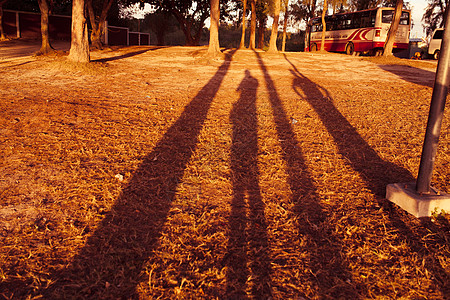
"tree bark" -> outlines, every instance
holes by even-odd
[[[246,14],[247,4],[247,0],[242,0],[243,4],[242,24],[242,30],[241,39],[239,47],[240,49],[245,48],[245,39],[246,21]]]
[[[280,8],[281,2],[280,0],[273,0],[274,2],[274,10],[273,21],[270,39],[268,52],[272,52],[273,53],[278,52],[276,41],[277,42],[278,31],[279,23]]]
[[[53,52],[54,52],[54,50],[50,44],[49,35],[49,11],[50,13],[49,5],[49,1],[47,0],[38,0],[38,2],[41,14],[41,47],[38,53],[41,54],[47,54]]]
[[[200,40],[204,24],[205,20],[207,19],[207,15],[203,15],[199,23],[199,28],[197,28],[197,30],[194,36],[194,38],[193,40],[195,45],[199,45]],[[220,9],[219,11],[219,20],[220,18]]]
[[[258,21],[258,37],[257,48],[262,49],[264,48],[265,34],[266,24],[267,20],[267,16],[264,14],[260,14],[257,19]]]
[[[211,6],[210,10],[211,14],[210,19],[211,19],[210,30],[210,34],[209,45],[207,55],[209,57],[215,58],[221,56],[219,40],[219,31],[218,33],[219,28],[220,14],[219,4],[219,0],[210,0],[210,4]]]
[[[391,56],[392,54],[393,46],[394,44],[397,31],[399,25],[402,12],[403,4],[403,0],[397,0],[393,20],[388,32],[386,40],[383,51],[383,56]]]
[[[277,45],[278,29],[279,25],[279,21],[280,9],[281,1],[279,0],[273,0],[274,6],[273,16],[273,20],[271,34],[269,44],[268,52],[272,52],[273,53],[278,52]]]
[[[288,17],[288,0],[285,0],[285,4],[284,19],[283,29],[282,42],[282,52],[285,52],[286,36],[287,27]]]
[[[85,15],[85,0],[73,0],[72,7],[72,17],[71,40],[71,46],[69,54],[68,59],[75,62],[89,62],[90,60],[89,46],[88,33],[87,25]]]
[[[250,34],[249,49],[250,49],[254,50],[256,47],[256,5],[256,0],[250,0],[251,4],[251,19]]]
[[[6,38],[3,27],[3,4],[6,3],[7,0],[0,0],[0,40],[5,40]]]
[[[105,0],[103,3],[102,10],[98,19],[95,14],[93,7],[92,0],[86,0],[89,18],[91,25],[92,29],[91,34],[91,40],[92,48],[97,49],[103,49],[103,44],[101,40],[102,35],[104,31],[104,26],[107,16],[109,10],[110,10],[113,0]]]
[[[197,46],[199,42],[201,36],[201,32],[203,28],[204,24],[204,20],[206,20],[207,16],[202,16],[201,19],[199,26],[195,34],[195,37],[192,36],[192,32],[191,32],[193,20],[188,20],[178,11],[174,9],[171,9],[170,12],[176,19],[178,22],[185,36],[185,45],[188,46]]]
[[[322,17],[322,24],[323,28],[322,31],[321,44],[320,51],[325,51],[325,38],[326,26],[325,17],[328,9],[328,5],[327,0],[324,0],[323,6]]]

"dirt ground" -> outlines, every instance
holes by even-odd
[[[35,57],[31,48],[14,41],[0,44],[0,298],[9,299],[248,299],[450,299],[450,219],[448,214],[438,212],[431,218],[417,219],[384,199],[386,184],[413,181],[417,174],[436,66],[436,62],[346,56],[341,54],[291,53],[272,55],[258,51],[226,49],[226,60],[206,60],[204,47],[126,47],[92,52],[90,65],[70,64],[62,52],[46,57]],[[450,124],[445,117],[432,184],[443,192],[450,192]]]

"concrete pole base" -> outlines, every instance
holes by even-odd
[[[416,192],[415,187],[416,185],[414,181],[413,183],[401,183],[389,184],[386,189],[386,199],[396,204],[416,217],[430,217],[435,210],[439,213],[443,210],[450,213],[450,194],[443,193],[431,187],[431,194],[420,194]]]

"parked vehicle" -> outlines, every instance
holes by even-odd
[[[432,57],[436,60],[439,58],[440,50],[443,34],[444,29],[442,28],[438,28],[434,30],[429,43],[428,48],[428,55]]]
[[[324,49],[328,51],[345,52],[350,55],[361,52],[379,55],[382,53],[385,41],[394,16],[394,8],[380,7],[366,10],[347,13],[343,13],[326,16],[325,20],[326,26],[325,42]],[[409,10],[403,10],[402,13],[394,44],[394,51],[408,49],[411,19]],[[321,18],[313,18],[309,24],[308,28],[306,46],[306,51],[317,51],[321,47],[322,27],[322,23]]]

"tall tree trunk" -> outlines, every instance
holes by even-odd
[[[73,0],[72,5],[72,17],[71,40],[71,46],[69,54],[68,59],[75,62],[89,62],[90,60],[89,46],[88,33],[87,25],[85,15],[85,0]]]
[[[284,17],[283,31],[282,40],[282,52],[285,52],[286,36],[287,27],[288,17],[288,10],[289,0],[285,0],[284,2],[285,6]]]
[[[39,51],[39,54],[47,54],[53,52],[54,50],[50,44],[49,35],[49,4],[48,0],[38,0],[38,2],[41,14],[41,37],[42,41],[41,43],[41,47]]]
[[[277,41],[279,22],[280,9],[281,1],[279,0],[273,0],[274,2],[274,10],[273,21],[270,39],[268,52],[278,52],[276,41],[277,43]]]
[[[208,16],[203,14],[199,22],[199,25],[195,33],[194,38],[194,45],[199,45],[201,37],[203,31],[204,23]],[[220,8],[219,10],[219,20],[220,18]]]
[[[104,30],[104,26],[108,12],[111,7],[113,0],[105,0],[103,3],[102,10],[98,19],[95,14],[93,7],[92,0],[86,0],[89,18],[91,25],[92,29],[91,34],[91,40],[92,48],[97,49],[102,49],[103,47],[101,40],[102,35]]]
[[[219,0],[210,0],[210,10],[211,14],[210,21],[211,19],[210,30],[210,34],[209,45],[207,55],[209,57],[213,57],[213,58],[221,56],[219,41],[219,31],[218,33],[219,27],[220,13],[219,4]]]
[[[249,48],[253,50],[256,48],[256,43],[255,45],[256,39],[256,0],[250,0],[251,4],[251,18],[250,35]]]
[[[157,32],[156,33],[157,41],[157,45],[159,46],[163,46],[165,43],[165,32],[163,31],[159,31]]]
[[[2,40],[6,39],[6,38],[3,27],[3,4],[6,3],[7,0],[0,0],[0,40]]]
[[[391,56],[392,54],[393,46],[394,44],[397,31],[399,25],[402,12],[403,4],[403,0],[397,0],[393,20],[388,32],[383,52],[383,56]]]
[[[258,17],[258,37],[257,48],[262,49],[264,48],[265,34],[266,25],[267,17],[265,14],[260,14]]]
[[[174,9],[171,9],[170,11],[174,17],[175,17],[179,24],[185,36],[185,45],[188,46],[196,46],[195,38],[192,35],[191,29],[192,27],[192,21],[190,20],[185,19],[185,18],[181,13]],[[199,25],[200,27],[200,32],[203,27],[203,23]]]
[[[323,25],[321,40],[321,44],[320,51],[325,51],[325,38],[326,26],[325,17],[328,9],[328,5],[327,0],[324,0],[323,6],[322,17],[322,27]]]
[[[240,43],[239,48],[245,48],[245,39],[246,21],[246,14],[247,4],[247,0],[242,0],[243,4],[242,24],[242,30],[241,39]]]

